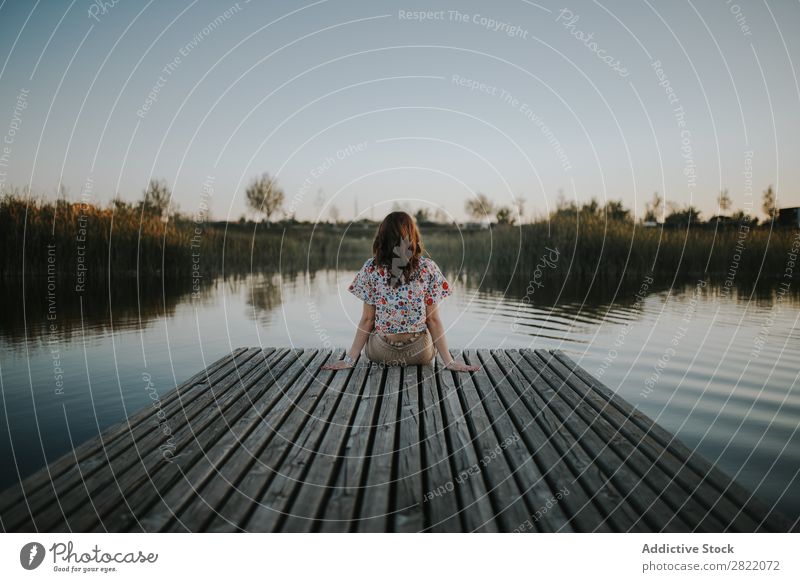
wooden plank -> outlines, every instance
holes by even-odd
[[[695,513],[699,523],[704,523],[705,517],[701,512],[712,513],[717,519],[716,523],[710,522],[703,526],[711,528],[722,527],[722,532],[731,529],[735,531],[752,532],[758,531],[759,525],[706,483],[682,461],[631,422],[630,416],[626,416],[583,382],[573,371],[549,353],[538,350],[535,352],[558,377],[565,381],[577,398],[591,406],[623,435],[637,451],[646,457],[648,461],[661,469],[666,476],[676,483],[679,490],[676,511]]]
[[[468,472],[457,475],[456,481],[483,478],[489,495],[499,530],[509,532],[524,524],[535,510],[536,506],[528,507],[524,496],[508,463],[505,451],[507,447],[518,444],[521,437],[517,434],[509,435],[501,439],[497,435],[488,417],[470,374],[466,373],[450,373],[455,384],[455,392],[460,398],[460,407],[466,422],[477,457],[477,461]],[[530,470],[530,466],[535,464],[529,456],[529,462],[523,470]]]
[[[686,464],[706,481],[725,494],[737,506],[743,508],[754,519],[765,526],[769,531],[780,532],[788,532],[791,528],[791,521],[756,497],[749,491],[726,474],[717,466],[712,464],[704,457],[688,447],[681,440],[636,408],[620,397],[602,382],[588,373],[563,351],[554,349],[553,354],[565,365],[574,370],[575,374],[621,412],[632,419],[634,423],[677,457],[686,460]]]
[[[279,373],[291,364],[292,354],[283,348],[269,354],[259,355],[238,368],[236,373],[210,386],[207,391],[176,415],[177,429],[172,432],[176,453],[168,458],[157,447],[144,454],[144,449],[130,449],[113,460],[107,467],[115,474],[115,487],[103,487],[101,482],[92,483],[92,503],[98,511],[95,516],[80,512],[69,517],[67,524],[73,532],[104,528],[110,531],[143,530],[143,525],[138,521],[156,506],[163,505],[163,494],[226,433],[230,416],[238,414],[246,404],[241,394],[264,377]]]
[[[484,365],[478,373],[458,374],[432,366],[387,369],[361,361],[355,369],[334,373],[318,367],[341,351],[237,349],[164,395],[160,407],[171,423],[172,459],[164,455],[167,439],[150,408],[139,411],[4,493],[0,521],[5,529],[57,531],[204,531],[256,530],[261,531],[725,531],[790,531],[789,521],[755,497],[560,352],[489,350],[466,351],[465,360]],[[542,514],[538,513],[563,487],[570,491]]]
[[[303,374],[294,381],[294,373],[285,373],[268,392],[269,398],[263,407],[259,407],[260,419],[255,429],[243,440],[239,449],[219,467],[215,476],[180,513],[173,522],[167,526],[166,531],[202,531],[214,517],[219,509],[234,492],[243,478],[251,469],[262,449],[272,437],[285,418],[302,398],[310,383],[314,381],[314,370],[330,359],[330,350],[324,350],[317,353],[312,361],[303,367]],[[304,361],[313,353],[304,351]]]
[[[32,522],[27,526],[38,531],[57,531],[68,528],[68,521],[79,508],[84,519],[98,518],[92,495],[97,491],[110,495],[125,490],[117,484],[117,473],[130,467],[134,461],[130,461],[131,451],[136,457],[147,452],[157,451],[174,436],[165,434],[156,422],[140,422],[130,431],[122,433],[119,438],[115,438],[98,453],[74,464],[72,469],[53,480],[51,488],[41,489],[28,498],[28,505],[34,513]],[[173,431],[180,427],[179,414],[181,400],[200,411],[204,408],[203,397],[204,392],[191,385],[185,399],[179,391],[168,406],[162,407],[164,417],[170,421],[168,425]],[[236,366],[245,367],[255,365],[258,349],[245,351],[233,361],[233,368],[226,368],[210,376],[210,381],[233,378]],[[18,530],[24,528],[19,519],[30,518],[26,511],[19,514],[12,508],[4,518],[8,528]],[[156,414],[152,408],[146,411],[153,418]],[[163,458],[162,454],[158,452],[158,457]]]
[[[479,466],[477,456],[466,418],[463,412],[453,377],[453,372],[443,369],[437,361],[437,375],[442,398],[445,429],[449,436],[452,453],[451,459],[453,468],[448,485],[452,485],[458,494],[462,510],[462,515],[466,531],[473,532],[496,532],[502,530],[502,525],[497,522],[497,509],[492,507],[487,485],[482,474],[470,479],[459,479],[460,475],[467,473]]]
[[[340,400],[334,416],[317,453],[309,462],[310,467],[299,483],[299,489],[291,506],[291,511],[279,530],[287,532],[307,532],[311,531],[319,514],[323,511],[326,504],[326,498],[330,493],[337,474],[337,470],[344,457],[350,428],[356,421],[356,417],[369,370],[368,366],[362,365],[354,367],[351,375],[347,372],[338,372],[328,390],[341,392]]]
[[[535,367],[525,356],[530,353],[526,351],[512,358],[520,371],[534,383],[534,387],[548,407],[568,427],[580,444],[592,458],[592,463],[601,469],[604,475],[612,481],[623,496],[619,503],[629,503],[654,531],[692,531],[692,527],[683,520],[661,497],[660,492],[653,490],[645,480],[631,470],[617,453],[607,445],[607,439],[601,438],[593,428],[602,421],[595,416],[587,423],[586,418],[560,397],[561,385],[546,368]],[[608,438],[620,438],[612,435]]]
[[[422,427],[422,448],[423,488],[425,492],[423,499],[423,509],[425,517],[425,531],[440,532],[456,532],[465,531],[457,497],[454,491],[440,493],[439,489],[452,479],[453,472],[451,468],[451,451],[447,440],[441,402],[437,387],[436,370],[433,363],[420,367],[421,383],[419,397],[421,412],[420,418]]]
[[[310,384],[291,405],[281,409],[278,414],[265,420],[270,429],[250,468],[245,471],[243,479],[224,501],[205,528],[208,531],[249,531],[248,521],[251,514],[258,510],[258,501],[280,470],[285,458],[294,445],[306,423],[314,418],[315,409],[334,372],[329,370],[319,370],[320,361],[316,361],[314,367],[304,366],[302,385]],[[286,388],[296,383],[296,377],[287,380]],[[287,390],[282,385],[282,391]]]
[[[0,501],[0,514],[3,522],[10,527],[10,522],[6,521],[7,512],[21,503],[26,505],[29,511],[39,511],[41,507],[30,507],[31,496],[40,489],[47,488],[46,497],[52,500],[55,493],[52,481],[68,472],[75,483],[80,481],[80,474],[75,471],[75,464],[100,453],[117,439],[129,433],[151,418],[153,413],[151,407],[145,407],[121,421],[107,428],[100,434],[91,438],[64,455],[5,490]],[[221,371],[228,373],[232,372],[234,358],[239,356],[248,349],[241,347],[218,359],[206,368],[180,384],[161,398],[162,409],[174,401],[179,393],[185,394],[194,389],[199,389],[209,376]],[[62,488],[66,485],[62,482],[58,487]]]
[[[643,453],[620,432],[619,426],[611,423],[596,412],[587,400],[581,399],[563,379],[558,376],[545,360],[541,359],[539,353],[526,350],[524,355],[557,392],[560,398],[590,425],[591,430],[602,440],[604,449],[612,450],[636,480],[644,480],[657,495],[657,499],[664,502],[671,510],[673,517],[661,526],[669,527],[669,522],[680,518],[694,531],[723,531],[724,525],[714,516],[708,514],[699,503],[690,496],[658,466],[653,464]]]
[[[526,514],[509,528],[511,532],[522,527],[521,531],[554,531],[568,532],[573,530],[568,517],[558,504],[547,510],[548,503],[553,504],[553,491],[538,466],[535,457],[526,447],[523,437],[515,428],[497,393],[497,389],[489,377],[485,368],[477,372],[459,376],[468,407],[476,412],[473,416],[476,427],[483,432],[488,432],[487,425],[493,432],[497,443],[503,443],[504,458],[499,461],[507,464],[508,470],[515,480],[521,495],[527,502]],[[475,365],[482,365],[476,350],[469,350],[464,353],[465,362]]]
[[[419,392],[421,380],[419,366],[410,366],[404,370],[402,389],[400,393],[400,423],[399,446],[397,453],[397,469],[395,477],[396,495],[393,530],[397,532],[420,532],[424,529],[423,492],[420,440],[421,434]]]
[[[399,426],[398,417],[398,406],[402,368],[395,366],[388,368],[382,394],[378,422],[375,429],[373,442],[368,454],[369,464],[366,483],[362,491],[362,498],[359,505],[360,509],[356,524],[357,531],[366,532],[379,532],[390,531],[391,515],[390,499],[392,484],[392,467],[396,453],[395,442]]]
[[[336,423],[344,423],[350,419],[355,399],[349,398],[342,401],[353,372],[352,368],[335,372],[332,379],[325,382],[326,386],[321,386],[322,394],[313,398],[313,408],[309,407],[307,420],[298,437],[294,440],[279,469],[258,502],[246,525],[247,531],[264,532],[279,531],[284,520],[292,515],[291,508],[295,493],[302,484],[307,482],[307,475],[314,458],[325,446],[325,440],[332,439],[333,453],[338,449],[339,443],[336,439],[336,435],[329,433],[329,427]],[[338,352],[335,359],[340,359],[344,352]],[[333,465],[328,462],[328,473]],[[302,500],[298,500],[297,505],[302,504]],[[327,483],[327,476],[322,483]]]
[[[589,532],[595,531],[602,532],[613,531],[613,514],[608,510],[605,498],[613,498],[615,491],[563,423],[548,409],[529,379],[521,375],[509,361],[499,358],[509,381],[495,383],[502,373],[499,366],[490,353],[478,350],[479,361],[469,360],[483,365],[482,370],[475,374],[479,387],[483,384],[496,392],[516,430],[541,469],[543,475],[550,486],[549,499],[558,491],[565,491],[566,495],[558,501],[557,507],[563,507],[563,514],[569,517],[570,524],[576,531]],[[546,501],[536,509],[541,512],[546,505]],[[481,379],[485,374],[486,379],[482,384]]]
[[[331,350],[304,350],[295,364],[274,381],[273,386],[266,387],[254,386],[251,390],[256,397],[245,406],[243,415],[235,422],[231,422],[226,434],[163,496],[160,504],[171,511],[151,511],[140,521],[147,531],[199,531],[255,459],[255,453],[265,441],[273,423],[280,420],[280,413],[292,407],[306,386],[312,381],[320,367],[331,355]]]
[[[357,367],[363,367],[366,373],[365,387],[358,404],[358,408],[354,422],[350,428],[343,454],[343,458],[331,492],[327,498],[321,511],[315,529],[325,532],[344,532],[349,530],[356,515],[357,503],[368,466],[368,446],[377,421],[381,389],[386,369],[365,360],[357,363]]]

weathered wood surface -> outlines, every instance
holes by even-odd
[[[467,350],[464,358],[483,367],[479,372],[455,374],[436,365],[387,369],[361,360],[353,370],[321,371],[321,364],[341,357],[341,350],[239,348],[183,383],[161,399],[162,414],[169,418],[172,435],[163,435],[152,407],[133,415],[0,495],[0,523],[4,531],[96,531],[443,532],[738,531],[789,531],[791,523],[589,374],[561,351],[527,350]]]

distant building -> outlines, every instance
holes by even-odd
[[[789,208],[783,208],[779,210],[777,221],[777,225],[798,228],[800,228],[800,207],[793,207]]]

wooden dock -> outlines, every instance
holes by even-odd
[[[481,372],[456,374],[433,365],[406,368],[371,366],[363,357],[354,369],[333,372],[319,370],[322,363],[341,357],[342,351],[240,348],[163,396],[159,402],[75,449],[0,495],[0,524],[4,531],[193,531],[326,532],[359,531],[605,532],[610,531],[721,532],[790,531],[789,522],[556,350],[471,350],[464,353],[466,361],[483,365]]]

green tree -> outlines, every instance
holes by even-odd
[[[497,209],[496,215],[496,219],[498,224],[507,225],[513,225],[515,222],[515,218],[513,215],[513,211],[508,206],[504,206]]]
[[[592,197],[589,202],[585,203],[581,206],[580,213],[588,215],[597,215],[600,209],[600,205],[596,198]]]
[[[161,180],[151,179],[147,187],[143,193],[143,198],[139,205],[139,209],[152,216],[156,216],[162,219],[166,218],[170,203],[171,197],[171,192],[166,182]]]
[[[340,219],[340,213],[339,208],[335,205],[331,205],[329,209],[329,216],[332,223],[338,224]]]
[[[281,210],[285,199],[285,195],[282,189],[278,187],[276,181],[268,173],[264,173],[260,177],[255,179],[246,190],[246,197],[248,205],[256,215],[261,214],[265,216],[267,224],[276,213]]]
[[[415,221],[419,224],[426,224],[431,222],[430,213],[428,209],[424,208],[419,208],[414,215]]]
[[[525,205],[526,201],[524,197],[518,196],[515,200],[515,204],[517,211],[518,216],[520,223],[524,223]]]
[[[763,192],[762,205],[762,209],[767,218],[766,217],[766,222],[774,221],[777,217],[778,213],[778,209],[776,196],[771,185]]]
[[[613,201],[615,200],[610,200],[605,203],[604,210],[607,220],[620,221],[627,221],[631,219],[630,211],[624,207],[622,200]]]
[[[681,225],[694,224],[699,222],[701,213],[697,208],[691,205],[680,207],[673,205],[670,214],[667,215],[664,222],[669,225]]]
[[[731,216],[731,220],[737,223],[744,225],[755,226],[758,222],[757,218],[752,216],[743,210],[736,210]]]
[[[659,222],[662,217],[663,219],[663,198],[656,192],[654,192],[652,200],[645,204],[645,211],[644,220],[647,222]]]
[[[432,221],[439,224],[447,224],[450,220],[446,212],[441,208],[437,208],[434,213]]]
[[[566,217],[573,217],[578,213],[578,208],[576,204],[573,200],[567,201],[564,195],[563,190],[559,189],[559,193],[556,202],[555,210],[551,214],[551,218]]]
[[[720,210],[720,214],[724,214],[731,206],[732,202],[727,189],[723,189],[719,194],[717,198],[718,205]]]
[[[125,201],[118,193],[109,201],[109,208],[111,209],[116,213],[126,213],[132,209],[132,205]]]
[[[465,209],[468,215],[478,221],[486,219],[495,213],[494,205],[486,195],[478,192],[475,197],[467,200],[465,204]]]

